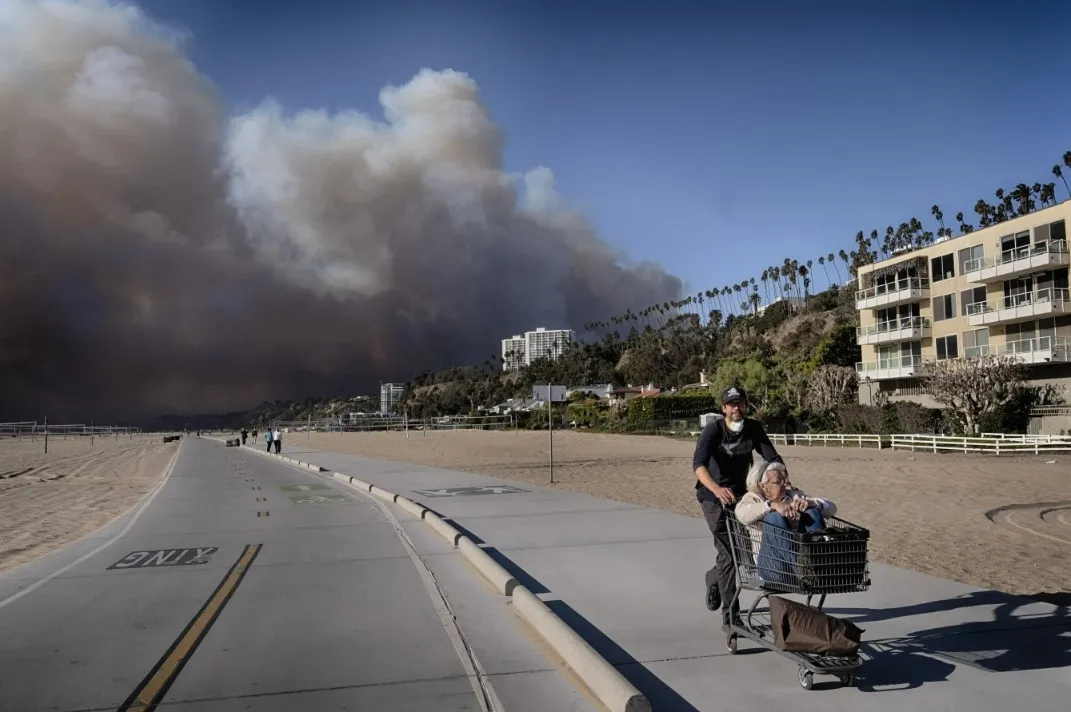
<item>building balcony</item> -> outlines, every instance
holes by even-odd
[[[918,377],[924,374],[924,357],[917,355],[880,358],[877,362],[867,363],[856,363],[857,377],[862,380],[881,380]]]
[[[971,358],[989,355],[1004,356],[1014,356],[1026,364],[1061,363],[1071,362],[1071,338],[1063,337],[1044,336],[1034,338],[1016,340],[993,346],[986,346],[970,347],[964,350],[964,357]]]
[[[931,336],[931,326],[930,319],[923,317],[907,317],[896,320],[892,320],[865,327],[857,327],[857,345],[869,345],[923,339]]]
[[[995,257],[983,257],[969,260],[964,263],[963,276],[976,283],[1000,282],[1004,280],[1068,265],[1069,261],[1068,242],[1063,240],[1044,243],[1040,246],[1032,245],[1005,251]]]
[[[967,305],[968,323],[972,326],[983,326],[1003,324],[1071,313],[1071,296],[1068,289],[1059,289],[1047,288],[1032,292],[1009,295],[995,301],[978,302]]]
[[[907,278],[856,291],[856,310],[881,308],[919,301],[929,298],[929,280],[925,278]]]

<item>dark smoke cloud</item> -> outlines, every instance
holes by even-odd
[[[423,71],[405,85],[382,90],[383,122],[355,112],[287,114],[271,100],[243,115],[228,118],[214,88],[182,54],[182,36],[152,23],[135,8],[102,2],[0,0],[0,418],[104,419],[243,408],[263,400],[312,394],[368,392],[381,380],[404,380],[419,370],[482,360],[498,350],[499,339],[523,328],[571,326],[679,296],[681,282],[653,264],[633,265],[601,240],[584,218],[560,204],[551,171],[541,167],[519,177],[502,170],[502,134],[481,103],[476,83],[462,73]]]

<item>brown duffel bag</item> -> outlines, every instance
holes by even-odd
[[[863,630],[850,621],[839,619],[798,602],[778,596],[768,597],[775,646],[784,651],[836,656],[849,656],[857,654]]]

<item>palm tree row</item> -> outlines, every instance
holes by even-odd
[[[782,264],[765,268],[760,276],[762,294],[754,277],[733,285],[712,289],[676,300],[650,306],[637,312],[630,310],[607,321],[597,321],[583,325],[586,331],[600,331],[615,324],[662,330],[691,315],[716,326],[723,316],[740,316],[757,313],[762,304],[770,304],[780,299],[808,299],[811,293],[814,261],[808,260],[803,264],[787,257]],[[953,229],[945,224],[943,211],[936,203],[929,211],[938,224],[936,233],[926,229],[921,220],[914,217],[896,227],[887,226],[883,234],[874,228],[867,237],[863,230],[855,233],[856,250],[832,252],[815,260],[823,270],[828,288],[845,283],[838,265],[838,257],[849,275],[854,275],[859,267],[877,261],[879,254],[884,258],[930,245],[937,239],[952,237]],[[1035,183],[1031,186],[1021,182],[1013,190],[997,189],[993,205],[980,198],[974,206],[979,228],[985,228],[1032,212],[1056,204],[1055,183]],[[1062,155],[1063,166],[1055,164],[1051,173],[1062,180],[1070,197],[1071,190],[1063,173],[1064,168],[1071,169],[1071,150]],[[960,211],[954,216],[961,234],[968,234],[975,229]]]

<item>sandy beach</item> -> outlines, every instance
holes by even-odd
[[[810,493],[834,499],[844,518],[871,529],[871,559],[981,587],[1028,595],[1071,592],[1071,454],[1023,457],[918,453],[850,448],[781,447],[795,485]],[[554,435],[555,487],[699,517],[691,471],[693,442],[660,437],[561,432]],[[548,438],[546,432],[460,431],[404,433],[290,434],[286,444],[479,473],[548,487]],[[993,512],[1009,505],[1024,505],[1013,510]]]
[[[125,513],[158,483],[179,443],[162,444],[160,436],[130,439],[122,436],[117,439],[96,437],[92,445],[89,438],[50,438],[46,455],[42,437],[0,440],[0,571],[8,570],[40,557],[90,533]]]

